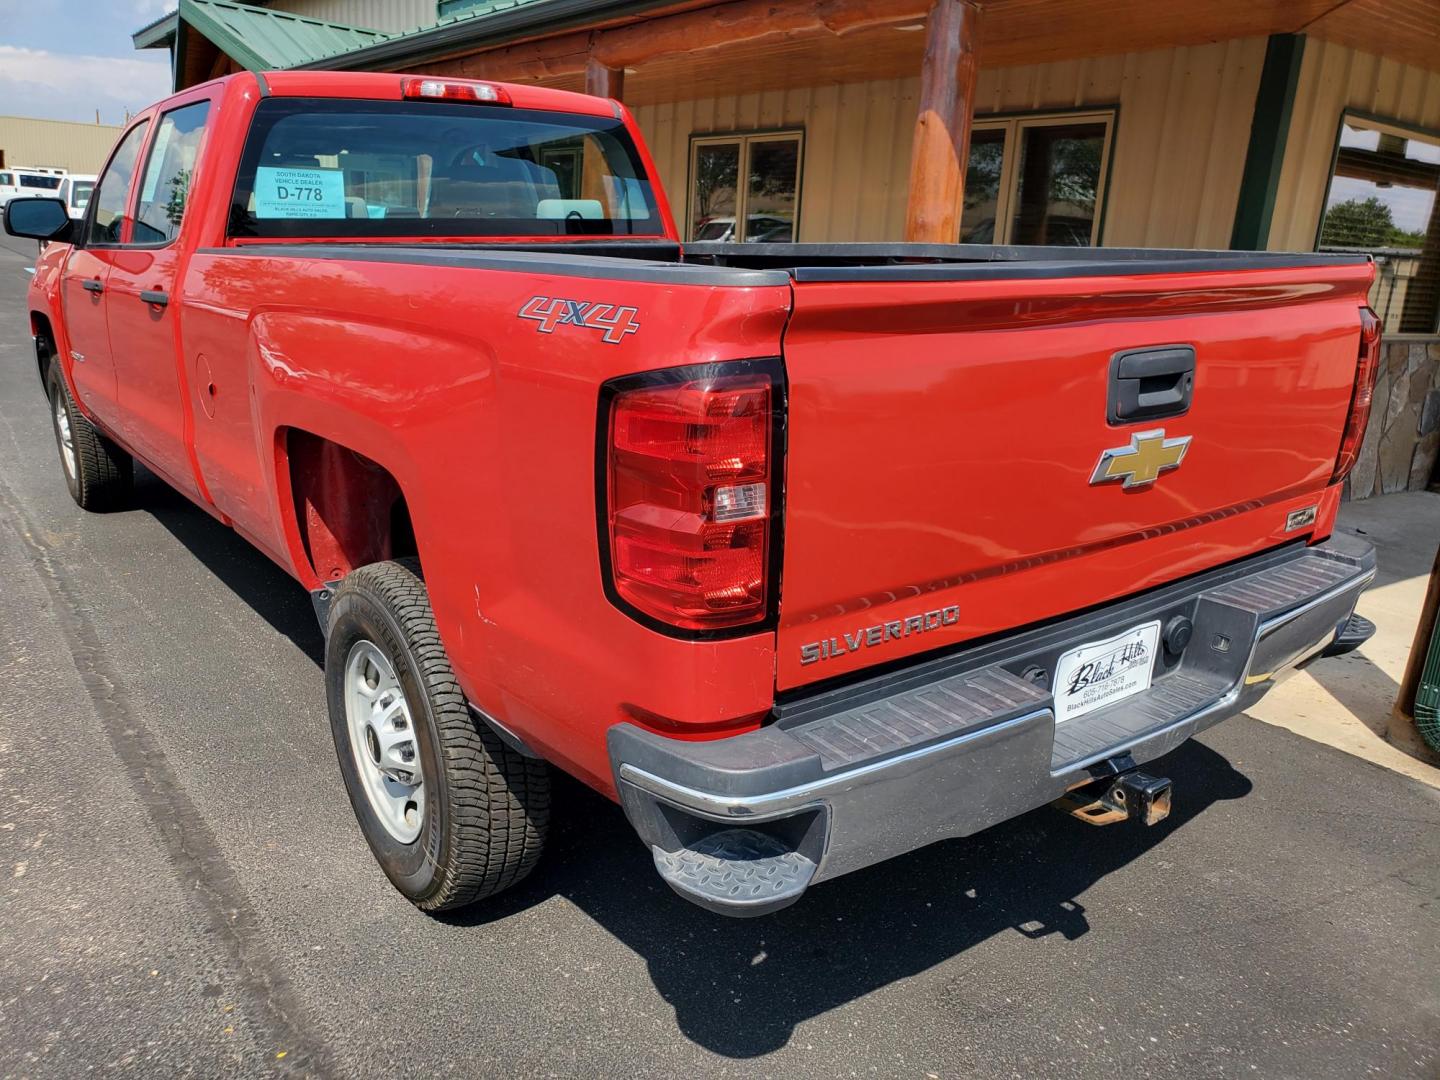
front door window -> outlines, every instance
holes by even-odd
[[[90,222],[86,240],[87,244],[116,244],[121,242],[128,208],[128,197],[140,150],[149,124],[145,121],[132,128],[124,137],[98,183],[93,201],[96,205]]]

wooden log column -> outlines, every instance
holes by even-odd
[[[623,100],[624,68],[609,67],[593,56],[587,60],[585,72],[586,94],[618,100]]]
[[[906,221],[907,242],[952,243],[957,240],[968,156],[977,77],[980,5],[972,0],[935,0],[928,15],[926,47],[921,76],[919,108],[914,135]]]

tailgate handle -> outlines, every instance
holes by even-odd
[[[1113,425],[1184,415],[1190,408],[1195,376],[1195,352],[1192,346],[1177,345],[1123,351],[1114,355],[1111,362],[1108,401],[1108,422]]]

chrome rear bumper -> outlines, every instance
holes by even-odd
[[[1354,648],[1357,631],[1347,627],[1357,599],[1376,573],[1372,547],[1351,537],[1336,537],[1322,545],[1285,547],[1079,616],[1050,623],[865,681],[780,703],[772,724],[744,735],[701,743],[671,739],[623,723],[610,730],[609,750],[623,806],[667,882],[684,897],[725,915],[763,914],[794,903],[808,886],[947,837],[964,836],[1053,801],[1074,786],[1114,770],[1116,760],[1142,765],[1256,701],[1278,677],[1330,649]],[[1191,642],[1176,655],[1159,648],[1150,689],[1056,727],[1052,693],[1033,673],[1053,671],[1060,655],[1079,644],[1100,640],[1156,618],[1165,626],[1175,617],[1191,620]]]

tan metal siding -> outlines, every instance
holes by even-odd
[[[1198,46],[980,71],[976,115],[1118,106],[1103,243],[1113,246],[1228,247],[1265,44],[1261,37]],[[800,236],[806,242],[902,239],[910,151],[919,81],[912,77],[641,106],[634,109],[683,229],[690,135],[800,126],[806,130]]]
[[[60,167],[76,173],[98,173],[122,129],[116,126],[0,116],[0,149],[6,166]]]
[[[1342,112],[1351,109],[1409,125],[1440,130],[1440,74],[1337,44],[1311,38],[1306,45],[1268,245],[1273,250],[1310,250],[1314,247]]]
[[[318,20],[391,32],[410,30],[423,26],[433,25],[437,20],[437,0],[272,0],[271,8]]]

